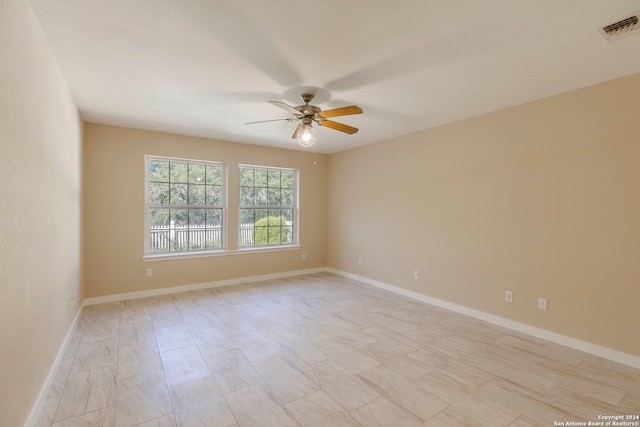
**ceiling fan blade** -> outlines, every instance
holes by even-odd
[[[268,101],[268,102],[285,110],[292,114],[298,116],[302,116],[301,112],[290,106],[282,102],[276,101]]]
[[[248,122],[244,124],[253,124],[269,122],[280,121],[291,121],[296,120],[293,118],[285,118],[281,119],[275,119],[258,121]]]
[[[295,139],[296,138],[299,131],[302,126],[302,122],[301,124],[298,124],[298,125],[294,131],[292,137],[292,139]]]
[[[328,127],[332,129],[340,131],[348,134],[352,134],[356,133],[360,129],[353,127],[344,124],[329,120],[322,120],[317,122],[321,126]]]
[[[347,115],[360,114],[364,112],[360,107],[353,105],[355,106],[350,106],[327,110],[317,113],[317,115],[323,118],[328,118]]]

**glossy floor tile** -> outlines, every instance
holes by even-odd
[[[597,421],[597,415],[631,415],[640,413],[640,371],[555,344],[330,274],[325,273],[125,301],[86,307],[47,396],[36,427],[102,426],[107,427],[177,427],[220,426],[224,427],[445,426],[552,426],[557,422]]]

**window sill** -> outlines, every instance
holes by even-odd
[[[178,259],[204,258],[208,257],[227,256],[239,255],[251,253],[290,251],[300,249],[300,245],[286,245],[288,246],[268,247],[254,247],[242,248],[235,250],[221,250],[213,251],[191,252],[186,252],[154,254],[146,255],[142,257],[142,262],[147,262],[164,261]]]

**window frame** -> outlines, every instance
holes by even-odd
[[[149,155],[145,155],[145,196],[144,207],[145,211],[144,216],[144,259],[175,257],[186,257],[219,254],[227,251],[228,238],[227,240],[228,226],[227,214],[228,212],[228,186],[227,165],[223,162],[207,160],[165,156]],[[193,205],[187,204],[181,205],[161,204],[150,204],[150,165],[153,160],[168,162],[179,163],[185,163],[188,165],[201,165],[205,166],[210,165],[221,168],[221,193],[220,197],[221,201],[221,205]],[[152,252],[150,235],[151,225],[151,210],[155,208],[166,209],[178,208],[187,210],[194,209],[211,209],[220,210],[220,248],[202,248],[182,250],[171,250],[164,252]],[[204,229],[210,228],[205,224]],[[206,193],[206,182],[205,185],[205,195]],[[171,184],[170,179],[167,183]]]
[[[298,169],[285,167],[269,166],[239,163],[238,166],[238,186],[237,190],[238,198],[238,251],[269,251],[286,249],[299,247],[299,179],[300,174]],[[293,176],[292,196],[293,200],[291,206],[273,205],[242,205],[242,169],[264,170],[268,171],[291,172]],[[242,209],[261,209],[292,210],[292,217],[291,231],[292,237],[290,242],[286,243],[267,245],[258,245],[242,246]],[[253,234],[255,231],[255,218],[254,225]],[[253,239],[255,244],[255,233],[254,234]],[[281,190],[284,187],[277,187]]]

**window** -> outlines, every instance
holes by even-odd
[[[146,215],[147,235],[145,249],[146,254],[218,250],[224,247],[223,219],[224,209],[224,165],[220,163],[146,156]]]
[[[296,170],[240,165],[240,186],[239,191],[240,211],[240,228],[239,247],[258,247],[291,245],[297,242],[296,231],[296,195],[297,175]]]

